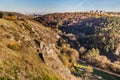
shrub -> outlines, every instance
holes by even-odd
[[[109,64],[109,66],[110,70],[119,74],[120,74],[120,65],[115,63],[113,63]]]
[[[43,76],[42,80],[54,80],[54,78],[53,77],[49,75],[44,75],[46,76]]]
[[[66,56],[62,54],[60,54],[59,57],[65,66],[68,66],[66,67],[70,66],[69,60],[68,60],[67,56]]]
[[[26,23],[22,23],[22,24],[25,28],[27,30],[31,30],[31,26],[30,25]]]
[[[84,58],[87,58],[85,59],[89,58],[93,58],[99,56],[99,49],[92,48],[91,50],[87,50],[89,51],[85,54]]]
[[[62,49],[61,52],[62,54],[59,55],[60,58],[64,64],[65,65],[68,67],[71,67],[72,65],[72,64],[76,63],[79,57],[79,53],[75,50],[71,48],[67,47],[66,47]]]
[[[7,47],[13,50],[17,50],[16,51],[20,49],[20,45],[19,44],[15,42],[12,42],[8,44]]]
[[[16,20],[17,19],[16,16],[6,16],[8,15],[4,16],[4,19],[11,20]]]
[[[4,14],[3,12],[0,12],[0,18],[2,18]]]
[[[11,80],[7,77],[1,77],[0,80]]]

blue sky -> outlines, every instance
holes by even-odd
[[[25,13],[45,13],[60,12],[73,12],[82,11],[97,10],[115,11],[120,11],[120,0],[0,0],[0,11],[11,11]]]

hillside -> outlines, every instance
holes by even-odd
[[[65,40],[62,44],[66,43],[70,45],[70,46],[78,51],[80,55],[80,59],[87,61],[88,64],[93,65],[106,70],[120,74],[120,22],[119,24],[120,19],[118,15],[117,17],[115,12],[115,14],[113,13],[83,13],[78,12],[74,13],[57,13],[44,15],[36,18],[34,19],[40,22],[40,23],[47,27],[50,27],[61,35],[63,40]],[[61,31],[63,32],[60,32]]]
[[[26,16],[22,14],[10,12],[0,12],[0,52],[1,50],[0,57],[0,80],[83,80],[89,80],[100,80],[100,78],[107,80],[119,80],[120,68],[120,51],[119,53],[120,47],[120,18],[112,15],[112,16],[106,13],[105,14],[93,13],[57,13],[53,14],[41,15],[36,17]]]
[[[19,16],[17,15],[8,15],[9,13],[7,13],[1,16],[5,16],[0,18],[0,80],[80,80],[80,76],[79,78],[77,78],[73,75],[72,75],[69,67],[74,63],[76,62],[76,58],[78,57],[78,54],[76,50],[72,49],[71,53],[71,54],[76,51],[75,56],[70,57],[70,54],[68,58],[72,60],[69,63],[66,59],[67,64],[69,64],[69,66],[68,66],[64,64],[63,63],[64,60],[61,61],[62,57],[64,57],[64,58],[69,55],[63,56],[61,53],[58,46],[57,47],[57,42],[60,37],[57,33],[48,28],[45,27],[39,23],[33,20],[31,20],[26,17],[21,15],[20,17],[25,17],[23,18],[14,18]],[[66,50],[69,51],[71,50],[69,46],[68,49],[70,49],[70,50]],[[10,13],[10,14],[14,14],[12,13]],[[60,58],[61,55],[61,60]]]

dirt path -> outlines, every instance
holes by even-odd
[[[120,75],[106,70],[104,70],[100,68],[95,67],[90,65],[90,66],[99,71],[112,75],[118,77],[120,77]]]
[[[120,74],[114,73],[100,68],[94,66],[87,63],[85,62],[87,61],[81,60],[80,61],[80,62],[87,65],[92,67],[92,68],[105,73],[115,76],[120,78]]]

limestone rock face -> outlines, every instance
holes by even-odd
[[[45,43],[41,42],[40,43],[40,49],[41,51],[46,65],[55,70],[58,74],[62,76],[62,80],[80,80],[80,78],[77,78],[72,75],[71,76],[71,71],[66,67],[64,65],[61,61],[57,55],[57,53],[53,50],[55,49],[55,45],[53,44],[45,45]]]

